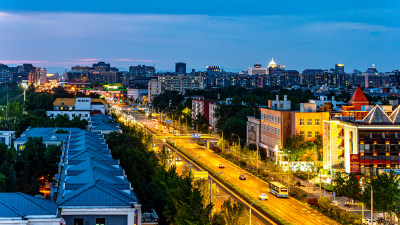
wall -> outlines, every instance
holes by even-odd
[[[74,216],[70,215],[72,216],[62,216],[64,219],[67,225],[74,225],[74,218],[84,218],[84,221],[87,222],[83,225],[96,225],[96,218],[105,218],[106,225],[127,225],[127,216],[123,215],[114,215],[116,216],[108,215],[78,215]]]

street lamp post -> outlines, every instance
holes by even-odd
[[[264,200],[265,199],[260,199],[262,200],[256,201],[251,203],[249,207],[249,225],[251,225],[251,206],[254,204]]]
[[[212,202],[212,180],[214,176],[218,175],[223,173],[224,172],[219,172],[221,173],[215,174],[210,176],[210,205]]]
[[[373,224],[373,189],[372,185],[366,183],[363,185],[369,186],[371,189],[371,224]],[[360,182],[361,184],[362,186],[362,181]]]
[[[190,167],[189,178],[191,175],[191,166],[192,162],[193,162],[201,158],[202,157],[198,157],[192,161],[189,161],[190,165]]]

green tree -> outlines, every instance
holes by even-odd
[[[348,174],[344,172],[337,172],[333,180],[334,184],[334,192],[339,196],[344,196],[350,199],[355,200],[360,200],[361,196],[360,195],[361,192],[360,181],[358,177],[358,174],[352,173]]]
[[[246,217],[244,205],[240,203],[236,203],[231,201],[231,198],[227,199],[229,200],[224,201],[224,202],[221,207],[221,212],[225,218],[226,224],[231,224],[242,225],[246,224],[246,222],[245,215]]]
[[[5,192],[6,190],[6,186],[7,178],[4,174],[0,173],[0,192]]]
[[[377,212],[387,212],[390,216],[394,213],[398,214],[400,193],[400,190],[398,186],[400,181],[400,177],[396,173],[396,172],[391,169],[389,173],[381,173],[374,178],[372,178],[370,183],[373,188],[374,208]],[[365,204],[370,208],[371,194],[370,186],[366,186],[363,193],[362,199]]]
[[[212,219],[211,221],[212,225],[226,225],[225,217],[224,216],[221,211],[218,211],[213,214]]]
[[[287,154],[291,161],[299,161],[305,154],[307,150],[311,150],[314,146],[314,144],[312,141],[308,141],[304,139],[304,137],[299,135],[295,135],[295,136],[287,138],[284,143],[283,147],[283,151]]]

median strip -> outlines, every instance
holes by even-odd
[[[257,201],[258,200],[254,198],[226,179],[219,175],[218,175],[214,177],[214,178],[230,189],[232,191],[239,196],[249,203]],[[291,224],[272,211],[266,206],[263,204],[259,202],[260,203],[256,203],[252,206],[255,208],[259,211],[278,224],[285,225],[289,225]],[[175,143],[172,142],[168,140],[167,143],[168,144],[176,149],[182,154],[186,157],[193,161],[196,159],[192,156],[185,151],[181,148],[176,146]],[[197,164],[204,170],[211,174],[216,174],[216,172],[209,167],[203,163],[197,160],[196,163]]]

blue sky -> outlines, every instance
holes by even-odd
[[[125,68],[136,64],[156,65],[156,69],[165,70],[172,70],[176,61],[185,61],[188,67],[202,70],[208,65],[220,65],[228,71],[236,71],[243,70],[256,63],[267,64],[273,56],[276,63],[286,65],[286,69],[331,68],[336,63],[344,63],[346,71],[351,71],[356,68],[363,71],[375,63],[379,71],[389,71],[400,68],[400,1],[349,1],[316,1],[312,0],[298,1],[223,1],[219,0],[187,1],[124,1],[118,0],[108,1],[100,0],[94,1],[0,0],[0,63],[15,64],[30,62],[59,71],[72,65],[89,65],[93,62],[103,60],[115,66]]]

